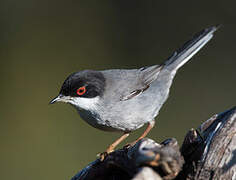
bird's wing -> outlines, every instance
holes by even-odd
[[[145,91],[145,90],[149,88],[150,84],[157,78],[159,73],[162,68],[162,66],[156,65],[152,65],[154,66],[143,67],[139,69],[135,72],[137,72],[136,78],[134,79],[135,83],[135,85],[132,90],[123,94],[120,99],[122,101],[128,100],[140,94]]]
[[[158,65],[155,65],[151,66],[143,67],[138,70],[139,82],[143,84],[145,86],[149,86],[158,76],[158,75],[160,72],[162,68],[162,66]]]

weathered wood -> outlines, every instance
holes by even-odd
[[[108,155],[102,162],[100,160],[96,160],[89,165],[72,178],[72,180],[89,180],[93,179],[102,180],[131,179],[134,177],[135,180],[139,180],[145,173],[145,177],[150,170],[139,168],[144,166],[152,167],[156,170],[149,175],[149,179],[159,177],[158,173],[159,174],[166,179],[173,179],[177,175],[181,168],[184,162],[183,157],[181,156],[177,142],[175,139],[169,139],[160,144],[157,143],[150,139],[144,138],[137,143],[133,146],[128,148],[124,147],[123,149],[117,150]]]
[[[133,180],[148,180],[146,179],[151,180],[162,180],[162,179],[152,168],[148,167],[144,167],[140,168],[140,171],[136,174],[134,178],[131,179]]]
[[[236,108],[234,108],[225,112],[215,115],[200,126],[197,131],[192,129],[187,135],[181,149],[181,152],[185,159],[185,163],[182,171],[179,175],[179,179],[198,179],[196,180],[205,179],[236,179]]]
[[[191,129],[187,134],[180,150],[177,142],[174,138],[166,140],[160,144],[150,139],[143,139],[134,145],[134,146],[117,150],[108,155],[103,162],[98,159],[93,162],[74,176],[71,180],[89,180],[93,179],[102,180],[116,180],[120,179],[125,180],[145,180],[178,179],[236,179],[236,108],[227,111],[213,116],[213,117],[201,124],[197,130]]]

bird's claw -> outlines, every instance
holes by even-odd
[[[100,161],[104,161],[104,160],[108,155],[108,153],[107,152],[103,152],[98,154],[97,153],[97,157],[101,158],[100,159]]]
[[[97,155],[100,159],[100,161],[104,161],[104,160],[110,153],[114,151],[115,150],[108,150],[110,151],[106,151],[98,154]]]
[[[123,149],[129,149],[132,145],[133,144],[129,143],[124,146],[123,145]]]
[[[138,141],[135,141],[131,143],[128,143],[124,146],[122,147],[125,149],[127,149],[135,145]]]

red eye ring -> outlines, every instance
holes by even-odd
[[[78,88],[76,92],[80,97],[82,95],[85,94],[86,90],[86,87],[85,86],[81,86],[83,87]]]

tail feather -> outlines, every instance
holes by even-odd
[[[218,26],[212,26],[214,27],[207,28],[201,31],[195,35],[194,36],[191,40],[187,41],[181,48],[176,51],[166,60],[163,67],[171,71],[176,71],[188,61],[193,56],[207,43],[212,39],[213,35],[213,33],[220,27]]]

